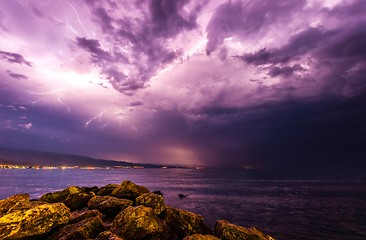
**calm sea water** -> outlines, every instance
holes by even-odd
[[[28,192],[32,198],[39,198],[43,193],[59,190],[71,185],[86,186],[101,186],[111,183],[119,183],[124,180],[131,180],[152,190],[159,190],[163,192],[166,204],[195,212],[203,215],[207,224],[213,227],[215,220],[224,219],[239,225],[256,227],[280,240],[328,240],[348,239],[361,240],[366,240],[366,181],[314,180],[287,180],[282,178],[264,176],[258,173],[250,173],[242,171],[219,171],[176,169],[123,169],[101,170],[36,170],[32,169],[16,170],[0,169],[0,199],[8,197],[16,193]],[[182,200],[178,198],[179,193],[190,195]]]

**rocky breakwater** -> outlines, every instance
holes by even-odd
[[[44,194],[39,200],[30,200],[29,194],[18,194],[0,201],[0,239],[7,240],[23,239],[30,240],[44,239],[49,240],[72,240],[77,239],[114,240],[173,240],[177,239],[190,240],[232,240],[236,239],[249,240],[274,240],[273,238],[254,228],[247,228],[235,225],[223,220],[218,220],[213,231],[203,221],[203,216],[181,209],[166,206],[162,194],[150,192],[147,188],[137,185],[130,181],[125,181],[120,184],[110,184],[100,188],[96,187],[79,187],[73,186],[60,191]]]

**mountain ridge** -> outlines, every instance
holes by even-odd
[[[90,157],[78,155],[62,153],[34,150],[18,150],[3,148],[0,147],[0,164],[17,165],[40,166],[74,166],[87,167],[91,166],[96,167],[114,167],[112,166],[128,167],[137,166],[149,168],[155,168],[162,167],[162,165],[150,164],[145,164],[122,161],[102,159],[98,159]]]

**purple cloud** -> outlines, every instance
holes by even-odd
[[[343,165],[350,155],[354,164],[360,167],[360,159],[365,155],[361,143],[365,141],[366,48],[365,4],[363,0],[340,1],[272,0],[235,1],[151,0],[122,1],[98,0],[48,2],[0,1],[1,23],[7,30],[0,27],[1,34],[0,45],[9,50],[0,52],[0,58],[4,60],[0,65],[0,123],[12,123],[13,130],[0,129],[0,135],[14,140],[10,143],[0,140],[0,145],[8,144],[25,148],[44,146],[53,150],[126,160],[176,162],[202,164],[246,165],[291,168],[298,166],[325,167],[333,161]],[[30,131],[18,127],[32,122]],[[28,77],[27,81],[14,81]],[[69,139],[62,142],[55,139]]]
[[[11,63],[24,64],[30,67],[32,67],[32,63],[26,60],[25,59],[23,56],[17,53],[8,52],[4,51],[0,51],[0,58],[1,58]]]
[[[210,53],[223,43],[224,39],[229,37],[236,36],[242,39],[250,38],[252,34],[260,32],[263,28],[267,28],[273,24],[280,20],[284,21],[295,12],[303,7],[307,1],[303,0],[297,1],[285,0],[275,1],[265,0],[259,4],[255,1],[245,3],[241,1],[229,1],[219,6],[214,13],[207,27],[208,38],[207,53]]]
[[[108,52],[101,49],[101,46],[98,40],[94,39],[87,39],[83,37],[81,38],[78,37],[76,38],[78,46],[88,51],[91,55],[95,62],[103,61],[107,61],[112,59],[109,53]]]
[[[22,74],[12,72],[9,70],[6,71],[10,77],[17,79],[28,79],[28,77]]]

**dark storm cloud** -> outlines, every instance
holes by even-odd
[[[251,1],[245,3],[242,1],[229,1],[219,6],[212,17],[207,27],[208,39],[209,41],[207,45],[207,53],[209,53],[216,49],[227,37],[236,36],[242,39],[251,37],[249,36],[262,30],[262,28],[267,28],[280,19],[283,20],[292,15],[298,9],[302,8],[306,2],[305,0],[296,1],[286,0],[274,1],[266,0],[261,2]]]
[[[341,99],[337,98],[327,99],[317,99],[298,101],[290,101],[283,103],[269,103],[253,108],[239,109],[211,108],[199,113],[206,117],[190,126],[191,131],[185,134],[201,149],[211,149],[214,157],[207,162],[230,166],[246,165],[259,168],[264,167],[273,169],[292,170],[343,170],[355,169],[365,167],[365,163],[362,157],[366,152],[362,144],[366,139],[364,123],[366,116],[363,105],[366,101],[366,94],[353,99]]]
[[[87,39],[83,37],[78,37],[76,38],[78,46],[82,47],[83,48],[88,51],[95,60],[96,61],[110,60],[111,58],[110,54],[108,52],[101,49],[101,46],[98,40],[94,39]]]
[[[32,67],[32,63],[26,60],[25,59],[23,56],[17,53],[2,51],[0,51],[0,58],[1,58],[11,63],[23,64],[28,66],[31,67]]]
[[[28,77],[22,74],[11,72],[13,71],[8,70],[6,71],[10,77],[17,79],[28,79]]]
[[[326,83],[325,92],[341,95],[352,95],[362,93],[365,89],[365,83],[364,79],[366,59],[366,48],[364,43],[366,42],[366,23],[362,22],[351,25],[341,26],[337,29],[327,30],[316,28],[310,28],[290,38],[289,42],[280,48],[276,49],[263,49],[257,52],[245,54],[240,58],[247,63],[257,66],[268,64],[272,64],[268,69],[268,76],[273,77],[281,75],[288,76],[296,72],[310,74],[315,81]],[[304,61],[310,61],[314,68],[309,69],[305,69],[297,64],[288,65],[289,62]]]
[[[154,34],[159,37],[170,37],[175,35],[185,29],[194,29],[197,25],[196,21],[197,15],[196,10],[192,12],[189,16],[182,16],[179,11],[185,5],[190,1],[188,0],[179,1],[159,0],[150,0],[149,8],[150,12],[151,26],[148,26]]]
[[[142,13],[142,17],[116,17],[113,13],[124,5],[118,4],[108,4],[108,6],[94,2],[88,2],[91,9],[94,15],[94,21],[99,24],[102,31],[108,35],[122,46],[129,45],[132,50],[128,53],[123,53],[117,48],[113,49],[112,53],[113,57],[109,60],[110,64],[103,64],[102,71],[107,77],[116,90],[128,95],[132,95],[137,90],[145,87],[147,82],[156,72],[157,69],[164,64],[169,63],[180,57],[181,53],[176,49],[169,49],[165,42],[166,38],[171,38],[186,30],[191,30],[197,27],[196,19],[198,13],[206,2],[197,3],[193,10],[188,13],[183,13],[182,8],[191,1],[180,1],[150,0],[148,3],[148,11]],[[122,73],[115,65],[121,61],[124,63],[128,63],[134,73],[128,76]],[[102,59],[106,59],[101,51],[99,43],[93,42],[93,48],[86,46],[88,51],[92,52],[97,56],[102,55]],[[144,3],[136,1],[136,7],[141,8],[137,5]]]
[[[366,6],[365,1],[361,0],[355,0],[351,1],[346,1],[340,4],[339,4],[334,8],[330,10],[329,9],[325,10],[329,15],[331,17],[335,17],[339,19],[351,19],[355,18],[357,22],[358,20],[359,22],[359,17],[363,17],[365,20],[365,15],[364,15],[366,8]]]
[[[335,31],[327,31],[323,29],[317,28],[310,28],[297,34],[290,38],[289,42],[285,45],[278,49],[262,49],[257,52],[243,55],[242,58],[245,62],[256,65],[261,65],[271,63],[286,63],[291,60],[295,58],[300,57],[317,48],[321,45],[327,44],[329,38],[335,35]]]
[[[85,0],[54,3],[39,3],[35,1],[25,4],[1,1],[0,22],[10,30],[3,32],[2,42],[9,41],[10,48],[0,52],[0,58],[13,64],[6,64],[0,73],[0,145],[99,156],[110,156],[122,160],[190,164],[189,159],[196,164],[242,167],[246,166],[290,170],[336,168],[341,169],[366,168],[362,157],[366,155],[362,143],[366,142],[365,114],[366,90],[366,20],[364,0],[336,1],[250,0],[246,1],[170,1],[166,0],[100,1]],[[18,48],[20,53],[6,52]]]
[[[305,70],[298,64],[296,64],[292,66],[286,66],[280,67],[276,66],[270,67],[270,69],[268,73],[269,76],[274,77],[281,75],[286,76],[284,77],[292,75],[292,74],[297,71],[301,71]]]
[[[112,24],[114,20],[113,19],[113,18],[109,16],[106,10],[102,7],[98,7],[93,10],[95,20],[100,24],[103,31],[104,32],[110,32],[114,30],[114,28]]]

